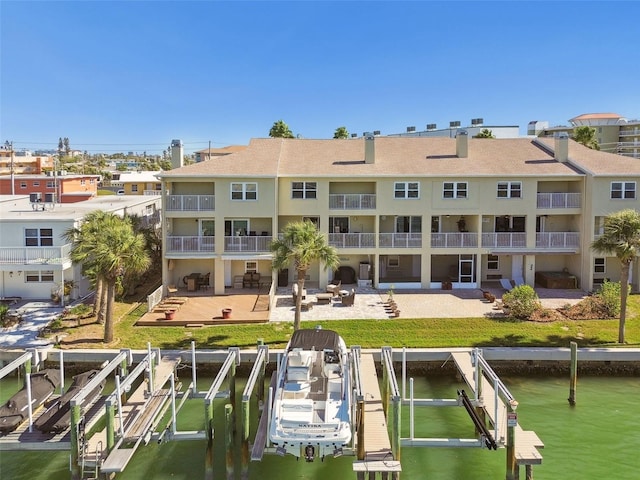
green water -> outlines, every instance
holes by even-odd
[[[640,477],[640,378],[624,378],[580,377],[578,384],[576,407],[570,407],[567,402],[569,383],[567,378],[513,377],[503,379],[519,403],[518,412],[520,424],[526,430],[534,430],[544,442],[543,464],[534,466],[533,471],[535,480],[566,479],[634,479]],[[401,457],[404,479],[455,480],[462,479],[505,479],[505,450],[434,448],[403,448]],[[147,445],[139,449],[125,473],[118,475],[117,479],[204,479],[204,441],[186,441]],[[338,480],[355,477],[351,468],[353,457],[344,457],[308,464],[291,457],[267,456],[262,462],[249,464],[249,479],[299,479]],[[67,452],[0,452],[0,478],[16,480],[65,480],[69,478]],[[416,410],[415,437],[473,437],[473,427],[464,409],[456,407],[422,407]],[[454,398],[458,388],[465,388],[452,378],[439,377],[430,379],[415,379],[415,398]],[[178,429],[183,430],[202,429],[203,400],[189,401],[178,418]],[[225,478],[224,428],[220,422],[216,432],[217,442],[214,454],[215,478]],[[6,400],[17,383],[12,379],[0,381],[0,401]],[[403,436],[408,436],[409,409],[402,410]],[[216,418],[222,421],[224,401],[218,400],[215,409]],[[241,478],[239,452],[234,457],[236,464],[236,478]],[[199,390],[206,390],[205,380],[199,382]],[[524,467],[520,468],[520,478],[524,479]],[[239,392],[243,386],[238,382]]]

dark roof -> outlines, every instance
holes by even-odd
[[[304,350],[309,350],[313,349],[317,351],[322,351],[326,349],[336,351],[340,350],[339,336],[335,331],[320,329],[301,329],[294,332],[289,343],[289,350],[296,348],[300,348]]]

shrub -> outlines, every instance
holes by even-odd
[[[9,308],[7,305],[1,304],[0,305],[0,326],[4,327],[5,325],[5,320],[7,316]]]
[[[528,285],[520,285],[522,286],[517,286],[503,295],[503,304],[509,308],[511,316],[522,319],[529,319],[534,312],[542,308],[542,306],[534,289]]]
[[[621,286],[620,282],[614,282],[604,281],[596,295],[601,302],[605,309],[608,317],[613,318],[620,316],[620,304]]]

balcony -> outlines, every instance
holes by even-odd
[[[71,261],[69,256],[73,244],[65,244],[64,246],[56,247],[2,247],[0,250],[0,264],[31,265],[60,265]]]
[[[143,191],[143,195],[148,196],[154,196],[161,195],[163,191],[159,190],[150,190],[146,189]]]
[[[537,193],[537,208],[542,209],[550,209],[573,208],[580,208],[581,204],[581,193]]]
[[[422,248],[422,233],[379,233],[379,248]]]
[[[192,211],[196,212],[203,211],[211,211],[215,210],[215,195],[168,195],[166,199],[166,211]]]
[[[477,247],[478,241],[477,243],[478,233],[431,233],[431,248],[472,248]]]
[[[577,249],[580,245],[580,234],[576,232],[542,232],[540,233],[536,233],[536,248],[558,248]]]
[[[371,248],[375,247],[375,233],[329,233],[329,245],[338,248]]]
[[[638,128],[631,130],[620,130],[619,133],[619,137],[634,136],[640,136],[640,129],[636,129]]]
[[[376,208],[376,194],[329,194],[329,209],[338,210],[368,210]]]
[[[167,236],[166,253],[213,253],[215,249],[215,237],[211,236]]]
[[[482,247],[487,248],[522,248],[526,247],[526,232],[498,232],[496,233],[482,233]]]
[[[224,252],[270,252],[270,245],[273,238],[272,236],[224,236]]]
[[[619,142],[617,145],[618,149],[633,148],[640,148],[640,141],[636,140],[632,142]]]

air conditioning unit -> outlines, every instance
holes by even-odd
[[[435,130],[437,128],[436,124],[427,124],[426,127],[427,130]]]
[[[416,128],[415,126],[410,126],[406,128],[406,131],[409,132],[415,132]]]

